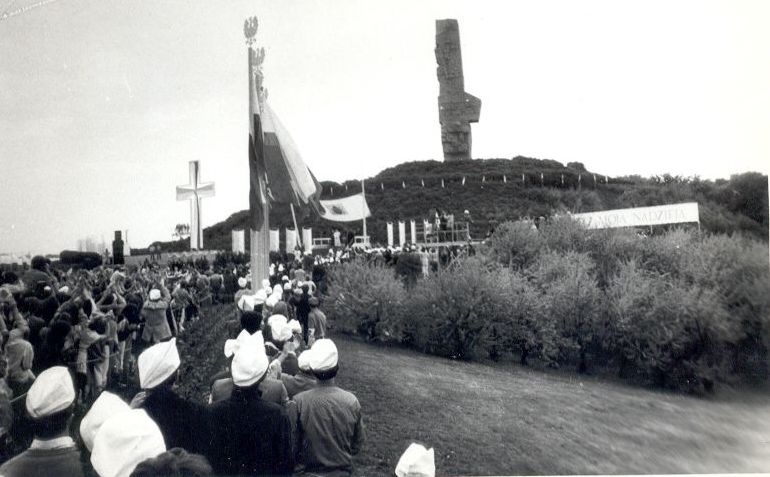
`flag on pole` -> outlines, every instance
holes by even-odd
[[[402,181],[402,189],[405,189],[405,183],[406,182]]]
[[[542,172],[540,173],[541,185],[542,187],[544,184],[544,176]]]
[[[321,217],[327,220],[338,222],[345,222],[358,221],[371,216],[370,210],[363,193],[359,193],[354,195],[338,199],[320,201],[322,208]]]
[[[483,175],[482,178],[482,183],[485,183],[485,175]]]
[[[591,175],[593,176],[593,181],[596,186],[597,181],[596,180],[596,176],[595,174]]]
[[[421,183],[422,187],[425,187],[424,181],[425,180],[421,179]]]
[[[507,183],[507,179],[505,173],[503,176],[503,182],[506,183]]]
[[[462,184],[464,187],[466,179],[464,175],[462,179]]]
[[[329,193],[332,195],[334,195],[334,190],[332,185],[330,188],[331,192]]]
[[[441,180],[441,187],[444,188],[445,188],[445,185],[443,177]]]
[[[607,176],[604,176],[604,181],[606,185],[608,183],[608,179]]]
[[[348,185],[349,184],[345,183],[345,191],[348,191]]]
[[[561,184],[563,187],[564,183],[564,175],[562,172],[561,177]]]
[[[384,185],[381,181],[381,190],[384,190]]]
[[[582,177],[580,173],[579,172],[578,179],[578,184],[582,183],[581,182]]]
[[[521,178],[523,184],[525,181],[525,174],[522,173]]]

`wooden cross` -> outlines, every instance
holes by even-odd
[[[177,201],[190,200],[191,210],[190,243],[190,250],[197,250],[203,249],[203,239],[201,221],[201,199],[207,197],[211,197],[215,195],[215,184],[212,182],[200,182],[200,170],[199,161],[189,161],[189,177],[190,183],[186,185],[176,187]]]

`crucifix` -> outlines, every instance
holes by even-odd
[[[201,199],[207,197],[211,197],[215,195],[215,188],[213,182],[200,182],[200,170],[199,161],[189,161],[189,177],[190,183],[182,186],[177,186],[176,190],[177,200],[190,200],[191,210],[190,245],[190,250],[199,250],[203,248],[203,239],[201,221]]]

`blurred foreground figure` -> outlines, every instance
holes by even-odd
[[[395,471],[396,477],[435,477],[435,462],[433,449],[427,449],[420,444],[412,443],[407,449],[398,461]]]

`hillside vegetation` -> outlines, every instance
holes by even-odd
[[[647,178],[636,176],[606,178],[588,170],[580,163],[562,164],[556,161],[519,157],[511,159],[491,159],[462,162],[417,161],[404,163],[382,171],[374,177],[366,179],[366,197],[373,216],[366,222],[373,242],[386,242],[386,221],[428,218],[430,210],[438,207],[459,217],[466,208],[474,217],[473,236],[483,235],[495,224],[525,216],[534,217],[569,211],[574,213],[692,201],[700,203],[701,226],[707,231],[728,233],[739,231],[766,241],[768,234],[768,184],[766,175],[754,172],[733,175],[729,180],[702,180],[696,176],[686,177],[666,175]],[[234,229],[249,229],[248,210],[243,210],[204,230],[204,242],[207,248],[229,250],[231,246],[230,232]],[[361,191],[361,181],[348,181],[343,183],[323,182],[322,199],[345,197]],[[314,217],[308,210],[298,210],[299,226],[313,226],[315,236],[329,236],[336,224]],[[275,205],[271,211],[271,225],[275,227],[293,227],[289,206]],[[189,239],[162,244],[165,251],[179,251],[189,249]],[[361,233],[361,223],[339,224],[357,233]]]

